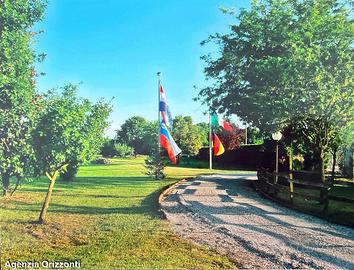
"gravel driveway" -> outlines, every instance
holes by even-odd
[[[235,260],[240,268],[277,269],[354,269],[354,229],[333,224],[320,219],[285,208],[259,196],[250,186],[250,181],[255,180],[256,175],[214,175],[212,176],[205,176],[181,182],[166,196],[162,203],[162,208],[174,231],[183,237],[200,244],[206,244]]]

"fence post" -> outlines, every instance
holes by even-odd
[[[289,184],[290,196],[290,203],[293,204],[293,200],[294,196],[293,191],[294,193],[294,188],[292,174],[290,174]]]
[[[274,176],[273,187],[272,185],[273,189],[273,196],[276,196],[278,191],[277,189],[278,181],[278,173],[276,172]]]
[[[329,200],[328,196],[329,190],[330,189],[327,185],[323,190],[324,191],[323,194],[324,192],[323,196],[324,194],[323,199],[323,213],[326,214],[328,213]]]

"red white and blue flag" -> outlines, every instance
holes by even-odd
[[[172,119],[168,104],[167,103],[166,96],[164,91],[162,85],[160,85],[160,97],[159,110],[161,114],[162,122],[166,124],[166,126],[171,126],[171,119]]]
[[[173,164],[176,164],[177,162],[177,155],[178,155],[182,152],[180,148],[179,148],[174,140],[170,134],[165,123],[163,122],[161,122],[160,127],[160,143],[163,148],[167,151],[169,157]]]

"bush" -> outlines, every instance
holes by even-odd
[[[104,158],[103,158],[99,158],[91,162],[91,164],[108,165],[113,163],[108,159]]]
[[[116,156],[117,152],[115,146],[114,140],[109,139],[105,141],[101,149],[101,155],[104,157],[112,157]]]
[[[60,179],[63,181],[72,181],[76,175],[78,171],[79,166],[78,162],[71,162],[66,168],[66,169],[60,172]]]
[[[135,155],[134,154],[134,148],[131,147],[125,144],[121,144],[119,143],[114,145],[115,151],[117,153],[115,153],[117,157],[123,158],[127,157]]]

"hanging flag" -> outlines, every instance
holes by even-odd
[[[233,131],[233,126],[232,128],[231,124],[224,120],[218,117],[219,116],[215,113],[214,112],[211,116],[211,125],[215,127],[216,127],[220,126],[227,131]]]
[[[173,164],[175,164],[177,163],[176,156],[182,152],[180,148],[179,148],[170,134],[165,124],[165,123],[162,122],[160,126],[160,143],[163,148],[167,151],[169,157]]]
[[[160,85],[160,97],[159,110],[161,114],[162,122],[166,124],[166,126],[170,126],[171,119],[172,119],[168,104],[167,105],[167,101],[165,93],[163,89],[162,85]]]
[[[213,132],[213,148],[214,152],[213,150],[215,156],[217,156],[222,155],[225,151],[224,147],[220,140],[218,136]]]

